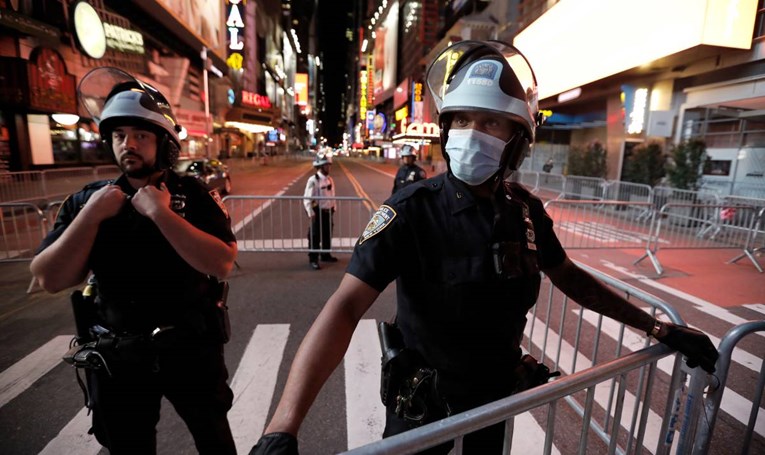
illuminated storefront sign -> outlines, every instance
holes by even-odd
[[[643,132],[645,125],[647,111],[648,95],[648,88],[637,88],[627,85],[622,85],[622,94],[625,116],[625,129],[628,134],[639,134]]]
[[[300,106],[306,106],[308,98],[308,73],[296,73],[294,86],[296,95],[295,94],[296,103]]]
[[[126,29],[120,26],[104,23],[103,26],[106,38],[106,46],[120,51],[140,54],[144,54],[144,44],[142,35],[138,32]]]
[[[408,108],[409,107],[405,106],[395,111],[395,120],[397,121],[401,121],[407,118],[408,116]]]
[[[374,106],[375,103],[373,86],[374,88],[374,57],[371,53],[367,57],[367,87],[368,85],[367,94],[367,106]]]
[[[241,95],[241,100],[242,104],[259,108],[271,108],[272,105],[268,96],[258,94],[244,90],[242,90]]]
[[[244,17],[242,13],[244,6],[244,0],[227,0],[226,5],[227,17],[226,24],[228,32],[228,39],[227,43],[228,53],[227,64],[231,69],[239,70],[243,68],[244,54]]]
[[[365,119],[367,110],[367,89],[368,91],[367,82],[367,71],[363,70],[360,73],[360,104],[359,108],[360,118]]]
[[[439,137],[440,131],[438,126],[434,123],[427,123],[413,122],[406,127],[406,134],[409,136],[434,137]]]
[[[412,122],[423,122],[423,99],[422,94],[423,90],[423,86],[422,82],[414,82],[412,91],[413,95],[412,100]]]

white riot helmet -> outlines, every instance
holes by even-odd
[[[401,159],[402,158],[409,156],[414,157],[416,160],[417,156],[416,151],[414,147],[412,145],[406,144],[402,147],[400,155]]]
[[[78,87],[79,100],[88,111],[98,126],[102,139],[111,145],[112,130],[120,126],[137,126],[148,129],[156,133],[158,140],[157,148],[158,152],[156,168],[161,169],[171,168],[177,159],[180,149],[180,141],[178,133],[181,129],[166,98],[156,89],[150,85],[117,68],[109,67],[101,67],[92,70],[84,76]]]
[[[321,154],[317,154],[314,161],[313,162],[313,166],[317,168],[323,166],[323,165],[332,164],[330,159],[324,154],[323,153]]]
[[[426,82],[438,110],[442,145],[446,144],[453,113],[464,111],[480,111],[504,116],[520,126],[520,133],[513,136],[504,149],[498,170],[507,175],[518,168],[527,154],[535,138],[536,127],[541,124],[542,117],[539,113],[535,75],[526,58],[514,46],[498,41],[462,41],[454,44],[443,51],[428,68]],[[444,153],[448,163],[448,154]]]

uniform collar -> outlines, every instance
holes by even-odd
[[[125,174],[121,174],[114,182],[114,184],[119,186],[123,191],[124,193],[132,196],[138,191],[132,187],[132,186],[129,182],[127,177]],[[173,171],[169,169],[165,171],[164,181],[168,187],[174,187],[177,181],[178,177]]]
[[[451,172],[448,172],[444,181],[444,189],[450,209],[452,214],[456,214],[468,208],[475,206],[477,202],[475,198],[465,183],[453,176]]]

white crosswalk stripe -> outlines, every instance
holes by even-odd
[[[290,331],[289,324],[261,324],[255,328],[230,382],[236,398],[228,417],[239,453],[246,453],[262,434],[272,403],[278,398],[274,394]],[[344,359],[347,442],[349,450],[380,439],[384,427],[384,409],[379,400],[380,368],[380,352],[375,320],[367,319],[360,322]],[[54,338],[0,374],[0,408],[26,390],[61,361],[71,336],[60,336]],[[82,408],[46,445],[40,454],[97,454],[101,448],[93,436],[86,434],[92,422],[86,408]],[[528,412],[516,417],[513,441],[513,453],[539,453],[545,431]],[[537,346],[561,346],[559,370],[568,375],[574,357],[574,347],[565,340],[560,340],[552,330],[545,335],[543,330],[534,330],[531,342]],[[723,396],[721,410],[745,425],[752,402],[728,388]],[[643,445],[652,452],[661,438],[660,429],[661,416],[651,408]],[[733,361],[756,372],[762,367],[762,360],[738,347],[734,352]],[[642,337],[627,328],[623,341],[624,347],[631,351],[642,348]],[[619,324],[604,317],[599,326],[602,334],[616,340],[619,334]],[[628,425],[636,397],[627,390],[624,400],[623,423]],[[596,387],[595,398],[597,405],[606,409],[611,398],[607,387]],[[658,362],[658,370],[671,374],[673,358],[669,357]],[[591,366],[591,360],[579,353],[577,357],[577,372]],[[593,326],[598,326],[598,315],[585,310],[584,321]],[[531,332],[532,323],[536,327],[544,326],[544,322],[531,317],[525,331],[527,337]],[[759,417],[753,430],[760,435],[765,435],[765,421]],[[664,403],[651,403],[659,412],[663,412]],[[765,417],[765,410],[760,409],[760,415]],[[553,454],[560,452],[553,446]]]

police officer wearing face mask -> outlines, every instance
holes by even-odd
[[[358,321],[390,282],[396,279],[397,299],[396,325],[407,354],[387,363],[384,355],[382,397],[387,409],[385,436],[397,434],[420,425],[494,401],[547,380],[549,375],[533,361],[529,369],[520,347],[528,310],[536,303],[542,270],[561,291],[585,307],[641,330],[685,354],[689,365],[712,371],[718,354],[708,337],[697,330],[658,321],[613,292],[573,263],[562,248],[541,202],[520,185],[504,180],[519,167],[533,142],[539,119],[534,76],[525,58],[514,47],[497,41],[462,41],[446,49],[428,68],[427,84],[437,106],[448,172],[394,193],[376,212],[358,241],[342,282],[327,302],[300,347],[278,407],[253,454],[297,453],[297,431],[315,396],[343,356]],[[502,453],[504,425],[499,424],[465,436],[463,450],[470,454]],[[448,454],[451,442],[426,452]],[[382,337],[384,345],[397,337]],[[534,371],[533,382],[524,372]]]
[[[124,173],[116,180],[94,182],[64,201],[53,228],[41,244],[29,268],[45,290],[55,293],[83,282],[87,274],[92,271],[93,300],[73,298],[79,345],[69,359],[77,366],[86,368],[88,406],[93,412],[93,435],[112,454],[156,452],[156,430],[162,397],[166,397],[189,427],[198,451],[207,454],[236,453],[227,415],[233,401],[222,349],[228,335],[220,305],[226,284],[218,282],[232,269],[237,250],[228,215],[217,193],[204,188],[192,177],[181,178],[171,170],[180,148],[179,128],[165,98],[156,89],[117,69],[102,67],[87,73],[78,87],[79,98],[99,126],[100,133]]]
[[[404,163],[402,165],[398,170],[394,180],[394,184],[392,194],[409,185],[416,182],[427,178],[426,172],[422,168],[415,164],[416,156],[416,151],[412,145],[407,144],[402,147],[400,156]]]

